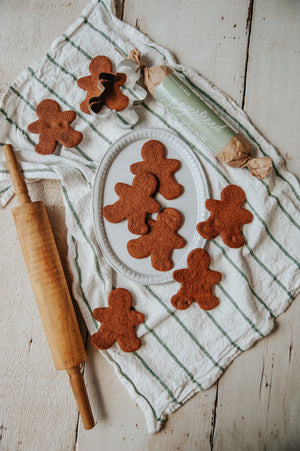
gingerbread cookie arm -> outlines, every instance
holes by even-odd
[[[144,316],[142,313],[132,310],[131,313],[131,321],[132,325],[136,326],[144,322],[145,317]]]
[[[100,307],[93,310],[93,315],[95,319],[101,323],[107,319],[107,308],[105,307]]]
[[[130,165],[130,169],[133,174],[136,175],[141,174],[139,173],[145,172],[145,169],[143,167],[143,162],[136,162],[138,163],[134,163]]]
[[[213,285],[217,284],[218,283],[222,280],[222,275],[220,272],[211,270],[208,270],[205,276],[205,281],[204,286],[207,290],[208,289]]]
[[[126,219],[126,211],[122,210],[122,207],[123,203],[119,200],[114,203],[115,204],[105,206],[102,211],[103,211],[103,216],[110,222],[115,224],[120,222]]]
[[[133,258],[140,259],[150,256],[151,250],[151,240],[149,239],[149,235],[145,235],[140,237],[139,238],[130,240],[127,244],[127,249],[129,253]]]
[[[213,212],[218,211],[221,207],[221,202],[219,200],[211,199],[207,199],[205,202],[205,206],[208,211]]]
[[[179,249],[183,248],[186,244],[186,240],[181,236],[177,233],[175,233],[173,247],[173,249]]]
[[[180,167],[180,161],[175,159],[167,159],[165,163],[168,170],[171,174],[172,174],[178,171]]]
[[[103,208],[103,215],[109,222],[114,223],[119,223],[127,218],[128,210],[125,206],[121,196],[130,196],[132,187],[123,183],[117,183],[115,186],[115,191],[117,195],[121,198],[114,203],[115,204],[108,205]]]
[[[251,223],[253,221],[254,217],[252,213],[246,209],[244,208],[242,208],[241,211],[241,215],[240,215],[242,223],[245,224]]]
[[[219,232],[215,226],[214,221],[212,218],[213,217],[211,217],[206,220],[206,221],[198,223],[196,228],[198,232],[203,238],[208,239],[212,239],[218,236]]]
[[[90,76],[86,76],[81,78],[80,77],[77,81],[77,84],[81,89],[86,90],[89,88],[90,80]]]
[[[38,120],[34,122],[29,124],[27,128],[28,128],[28,129],[31,133],[35,133],[36,134],[40,132],[40,121]]]
[[[179,270],[175,270],[173,273],[173,278],[178,282],[184,282],[184,281],[189,273],[189,269],[181,269]]]
[[[75,120],[77,115],[76,115],[75,111],[69,110],[67,111],[65,111],[61,112],[61,116],[63,120],[65,120],[70,123],[74,121]]]

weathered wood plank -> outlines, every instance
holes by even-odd
[[[295,347],[299,340],[299,330],[298,326],[300,311],[298,297],[293,304],[279,319],[275,331],[237,359],[227,371],[220,381],[217,407],[216,424],[213,444],[216,449],[279,450],[299,450],[300,436],[300,396],[297,388],[300,365],[299,353]],[[245,99],[245,109],[253,122],[274,145],[278,147],[282,156],[288,151],[295,159],[289,161],[289,169],[300,176],[299,159],[299,152],[297,144],[299,137],[299,86],[298,75],[300,68],[299,45],[299,30],[300,4],[296,2],[283,3],[266,0],[254,3],[249,53]]]
[[[4,450],[27,449],[33,450],[42,449],[52,450],[56,449],[73,450],[75,445],[78,416],[77,407],[65,372],[57,372],[54,367],[30,284],[12,220],[11,209],[16,203],[15,198],[5,209],[1,210],[0,232],[1,240],[0,267],[1,304],[0,351],[0,448]],[[85,0],[63,1],[45,1],[33,0],[30,4],[22,2],[6,2],[1,5],[0,25],[1,31],[0,50],[1,54],[0,71],[0,95],[27,65],[43,56],[55,38],[64,31],[79,15],[86,4]],[[29,185],[33,200],[43,200],[47,206],[48,211],[63,262],[66,267],[66,229],[64,225],[64,210],[60,194],[60,183],[47,181]]]
[[[56,371],[50,353],[23,259],[19,243],[16,236],[10,208],[17,204],[14,198],[8,207],[1,211],[1,252],[0,256],[1,316],[0,341],[1,345],[0,388],[1,397],[0,422],[2,429],[0,445],[1,449],[8,450],[21,448],[26,449],[74,449],[76,426],[78,415],[76,406],[66,373]],[[62,254],[66,255],[66,244],[62,245],[66,230],[60,225],[64,223],[64,214],[62,206],[58,207],[61,201],[58,189],[50,182],[44,182],[42,190],[40,183],[30,184],[30,193],[33,200],[37,198],[49,206],[48,211],[56,236]],[[51,214],[53,205],[55,205],[55,215]]]
[[[238,2],[234,0],[229,0],[222,2],[216,2],[208,0],[192,0],[185,2],[178,0],[169,0],[165,1],[155,0],[150,2],[133,0],[126,0],[123,17],[124,21],[136,27],[156,42],[169,49],[175,56],[178,62],[197,71],[206,77],[218,87],[235,99],[241,105],[243,97],[243,85],[245,70],[248,40],[249,24],[249,8],[248,1]]]
[[[265,0],[260,2],[254,2],[252,33],[250,43],[245,102],[245,109],[253,122],[263,132],[264,136],[272,142],[284,157],[287,152],[299,158],[299,118],[300,92],[299,85],[300,51],[300,4],[297,0],[285,2],[274,2],[270,0]],[[289,168],[295,170],[293,162]]]

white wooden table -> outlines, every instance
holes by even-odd
[[[17,240],[10,209],[17,204],[15,198],[0,213],[0,235],[1,239],[0,272],[1,299],[0,334],[0,450],[71,450],[76,448],[81,451],[106,450],[186,450],[300,450],[300,398],[299,381],[300,359],[300,298],[279,318],[275,331],[233,362],[219,381],[210,389],[198,394],[171,416],[163,430],[153,436],[148,435],[143,414],[116,377],[113,370],[95,349],[88,347],[88,359],[85,369],[85,378],[97,425],[92,431],[85,431],[82,426],[66,375],[54,369]],[[278,148],[293,173],[300,176],[299,126],[300,114],[300,2],[296,0],[163,0],[118,0],[117,5],[118,16],[173,52],[179,62],[198,71],[231,96],[242,106],[258,129]],[[43,56],[56,36],[63,32],[80,14],[86,0],[33,0],[25,2],[18,0],[2,1],[0,21],[0,92],[4,91],[24,67]],[[40,199],[46,203],[64,264],[66,253],[66,232],[59,183],[39,181],[30,185],[32,200]]]

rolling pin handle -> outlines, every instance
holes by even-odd
[[[76,365],[76,366],[66,369],[73,392],[78,408],[79,412],[80,412],[83,425],[86,430],[92,429],[95,425],[95,424],[88,396],[84,382],[83,376],[80,370],[80,365]]]
[[[31,201],[25,181],[14,152],[12,146],[9,144],[3,146],[3,149],[8,168],[11,178],[16,196],[17,196],[18,204],[21,205],[31,202]]]

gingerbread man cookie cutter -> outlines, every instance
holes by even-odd
[[[136,108],[144,101],[147,96],[147,91],[141,87],[138,83],[141,77],[141,72],[140,68],[136,62],[124,58],[116,67],[116,74],[111,74],[99,73],[98,88],[103,91],[103,97],[105,92],[102,88],[108,89],[108,75],[126,74],[126,80],[124,84],[120,86],[121,92],[128,97],[128,105],[123,109],[119,111],[115,109],[110,109],[104,105],[98,112],[94,111],[95,105],[95,99],[90,99],[89,105],[91,114],[97,114],[97,116],[104,119],[113,115],[120,127],[129,129],[134,127],[138,123],[139,117]]]

